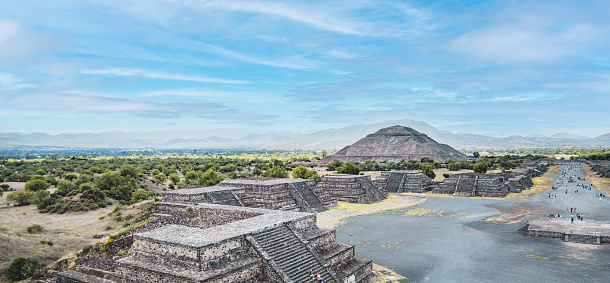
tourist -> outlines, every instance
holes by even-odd
[[[316,278],[318,281],[319,282],[323,282],[323,279],[319,273],[318,273],[316,277]]]

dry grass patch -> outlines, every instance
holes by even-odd
[[[378,278],[375,280],[371,282],[374,283],[396,283],[400,282],[398,280],[408,279],[387,268],[373,263],[373,271],[374,275]]]
[[[338,202],[337,206],[334,207],[327,211],[317,214],[317,225],[321,228],[331,229],[337,226],[341,220],[345,218],[362,214],[369,214],[385,210],[388,210],[406,207],[424,202],[426,198],[411,196],[404,194],[400,194],[398,195],[390,195],[387,199],[377,203],[371,204],[354,204],[346,202]]]
[[[51,264],[59,259],[68,257],[82,250],[83,246],[103,242],[108,235],[121,230],[125,224],[127,215],[132,215],[129,222],[134,223],[143,216],[143,211],[150,201],[143,202],[126,207],[120,211],[121,220],[117,221],[114,216],[107,216],[117,205],[118,201],[114,201],[112,205],[92,211],[80,212],[69,212],[62,214],[39,213],[35,205],[16,207],[0,207],[0,222],[2,227],[0,234],[0,271],[5,270],[16,257],[23,256],[31,258],[44,265]],[[27,228],[35,224],[41,225],[44,229],[43,233],[33,234],[27,233]],[[5,282],[6,278],[0,276],[0,282]]]
[[[603,193],[603,194],[610,195],[610,178],[605,178],[598,176],[594,171],[593,172],[589,166],[581,166],[582,170],[585,175],[585,177],[586,181],[592,185],[597,189]]]
[[[510,193],[504,198],[514,200],[529,200],[540,193],[552,188],[552,184],[550,184],[550,181],[554,180],[556,176],[555,176],[559,171],[559,165],[551,166],[548,170],[544,175],[540,177],[536,177],[532,178],[534,186],[528,190],[525,190],[520,193]]]

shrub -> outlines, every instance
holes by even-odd
[[[148,199],[148,195],[149,196],[147,191],[143,189],[137,189],[132,193],[131,198],[131,203],[136,203],[142,200],[144,200]]]
[[[12,261],[11,266],[7,269],[6,273],[9,278],[15,280],[23,280],[27,278],[31,277],[35,270],[41,266],[37,262],[26,257],[19,257]]]
[[[103,202],[105,199],[105,193],[101,190],[99,188],[93,187],[83,191],[81,198],[90,200],[94,202]],[[96,186],[92,183],[88,183],[94,186]],[[84,184],[82,185],[87,185],[85,184]]]
[[[357,175],[361,172],[360,171],[359,167],[351,163],[346,163],[341,166],[342,167],[337,168],[337,172],[341,174],[348,174]]]
[[[446,178],[450,177],[450,173],[443,173],[443,177]]]
[[[7,196],[7,200],[16,202],[17,207],[18,206],[28,205],[31,203],[31,199],[33,195],[33,192],[22,190],[14,192],[8,194]]]
[[[89,252],[93,247],[93,245],[89,244],[84,246],[83,245],[82,252],[84,254],[85,254]]]
[[[33,225],[28,227],[27,226],[26,231],[30,234],[36,234],[44,232],[44,227],[40,225],[36,224]]]
[[[28,191],[35,191],[44,190],[48,189],[51,185],[47,182],[43,180],[32,180],[25,183],[25,190]]]

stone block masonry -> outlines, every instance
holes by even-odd
[[[380,191],[379,188],[372,183],[369,176],[359,175],[335,174],[334,175],[324,176],[316,186],[314,191],[327,192],[334,201],[342,201],[354,203],[373,203],[378,202],[386,198],[385,194]]]
[[[308,282],[310,269],[323,275],[326,282],[369,282],[372,272],[372,262],[354,257],[354,247],[337,243],[334,230],[318,229],[315,214],[289,211],[263,209],[204,203],[191,204],[162,202],[157,205],[158,209],[149,222],[150,227],[142,232],[133,234],[129,256],[115,261],[114,270],[107,271],[120,280],[99,281],[94,277],[74,271],[61,272],[57,278],[69,282],[273,282]],[[165,200],[186,202],[199,201],[205,198],[201,190],[169,191]]]
[[[436,183],[433,181],[421,171],[412,170],[410,171],[397,171],[381,172],[381,176],[374,181],[378,188],[385,192],[392,193],[401,193],[405,192],[416,193],[423,193],[431,190],[437,187]]]

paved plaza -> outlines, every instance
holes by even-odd
[[[407,278],[399,282],[606,282],[610,276],[610,244],[597,245],[567,242],[559,238],[532,238],[517,230],[529,220],[546,219],[559,227],[576,230],[583,229],[610,221],[610,203],[607,197],[600,199],[597,188],[589,188],[579,165],[575,163],[562,166],[561,170],[553,175],[554,179],[551,184],[557,187],[541,193],[528,201],[519,201],[500,199],[430,197],[421,205],[367,215],[355,216],[347,219],[337,229],[338,241],[356,246],[358,255],[393,270]],[[576,219],[578,212],[584,215],[584,222]],[[549,218],[549,215],[561,215],[561,218]],[[573,213],[575,218],[572,224],[569,218]]]

